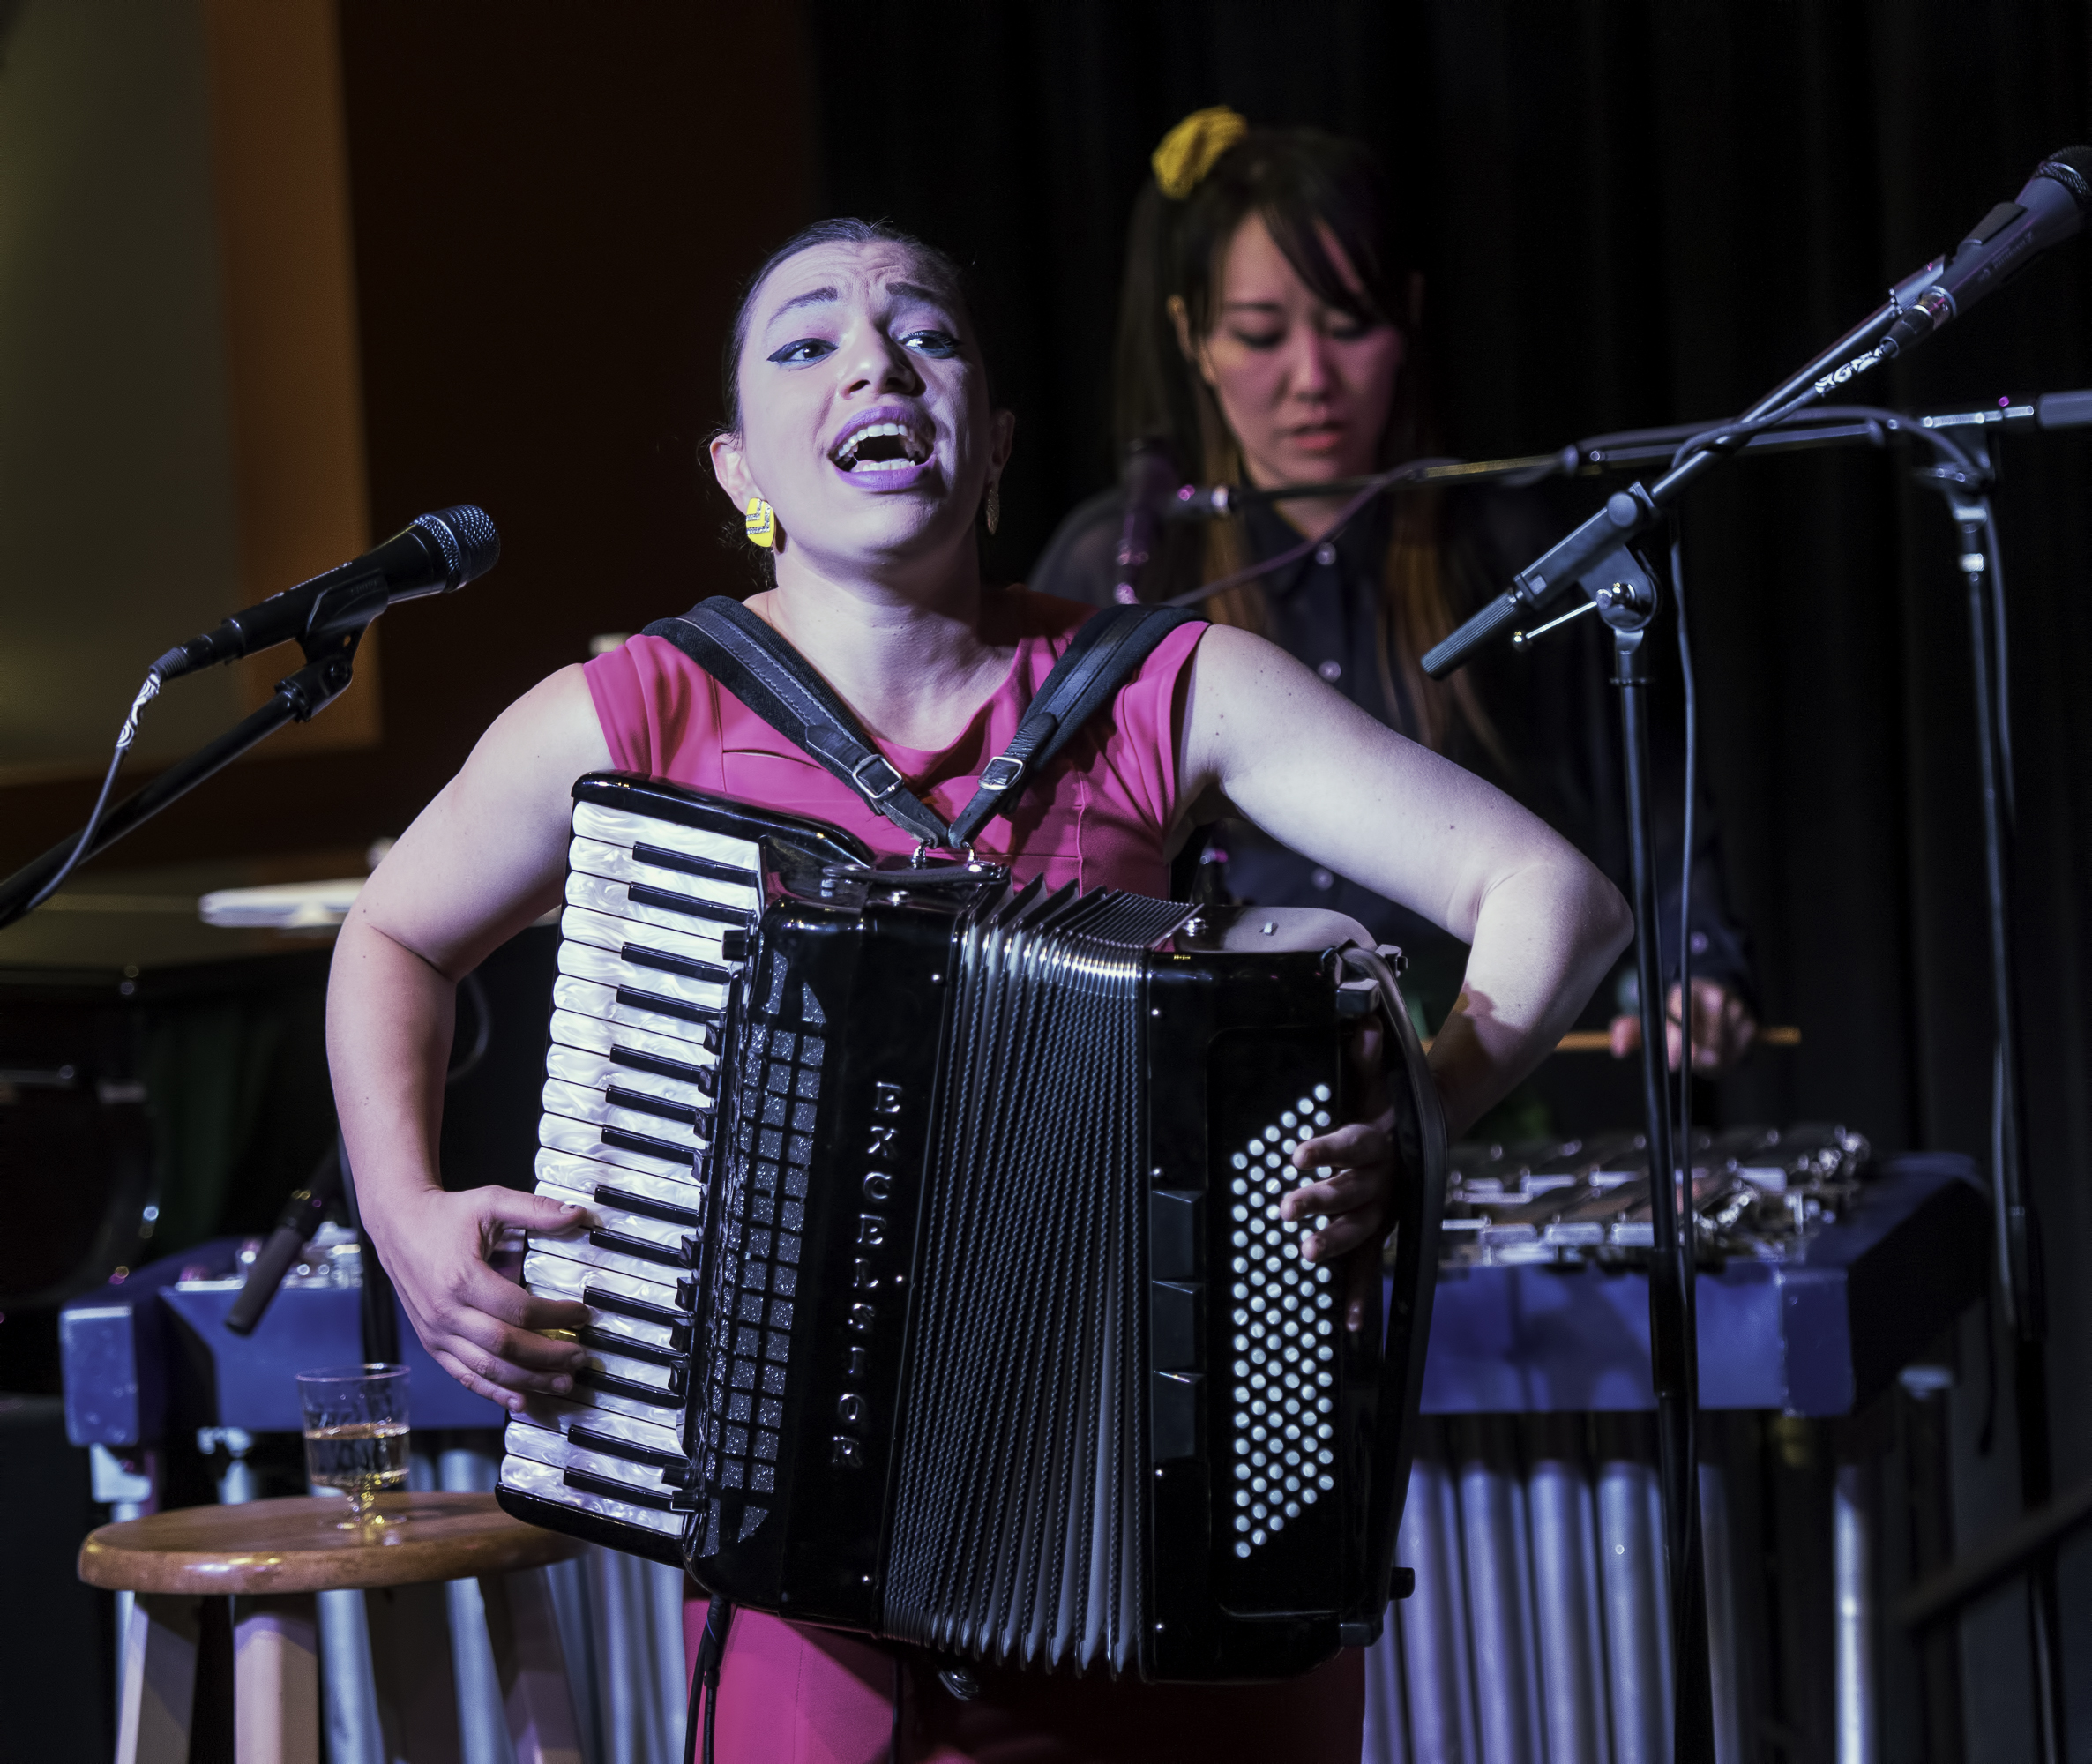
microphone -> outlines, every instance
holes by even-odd
[[[1138,440],[1128,445],[1120,477],[1125,498],[1125,511],[1115,558],[1117,575],[1112,598],[1118,604],[1137,604],[1140,599],[1140,579],[1154,550],[1164,509],[1177,494],[1178,475],[1166,448],[1155,440]]]
[[[161,682],[294,639],[314,643],[363,627],[392,603],[438,593],[449,593],[483,574],[497,562],[501,545],[494,524],[482,509],[467,504],[430,512],[364,555],[229,617],[216,629],[167,651],[152,667]]]
[[[2001,285],[2039,252],[2077,234],[2092,207],[2092,146],[2074,145],[2051,154],[2037,168],[2014,201],[1998,205],[1979,221],[1906,311],[1892,325],[1877,348],[1884,361],[1936,333],[1970,305]]]

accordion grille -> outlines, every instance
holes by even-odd
[[[926,1646],[1047,1667],[1130,1666],[1142,1624],[1146,1448],[1141,1298],[1145,1293],[1146,1164],[1141,1103],[1141,945],[1169,931],[1150,903],[1105,895],[1041,894],[1035,886],[961,931],[945,1081],[928,1163],[923,1242],[938,1246],[920,1266],[885,1592],[886,1633]]]

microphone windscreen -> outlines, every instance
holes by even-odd
[[[499,560],[500,541],[495,525],[484,511],[475,505],[463,505],[436,511],[419,517],[412,525],[439,549],[445,565],[445,592],[452,591],[485,573]]]
[[[2044,158],[2018,198],[2022,206],[2039,212],[2037,228],[2040,243],[2044,247],[2073,235],[2092,208],[2092,146],[2081,145],[2062,148]],[[2066,205],[2055,192],[2066,191],[2071,199]]]

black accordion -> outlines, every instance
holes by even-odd
[[[1434,1091],[1386,960],[1342,916],[1016,886],[995,865],[883,866],[837,828],[635,778],[601,774],[579,781],[537,1163],[538,1192],[586,1208],[585,1228],[530,1241],[523,1277],[532,1290],[587,1304],[588,1361],[570,1399],[539,1401],[508,1425],[498,1499],[516,1516],[678,1566],[734,1603],[959,1657],[1177,1681],[1280,1678],[1377,1636],[1387,1599],[1428,1326],[1445,1154]],[[1301,1179],[1288,1154],[1355,1103],[1350,1037],[1369,1018],[1383,1024],[1403,1162],[1390,1316],[1347,1333],[1341,1272],[1304,1264],[1278,1202]]]

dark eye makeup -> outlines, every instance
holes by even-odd
[[[935,359],[947,359],[960,355],[963,347],[959,337],[941,329],[925,328],[905,333],[900,339],[903,346],[918,354]],[[769,362],[781,365],[799,365],[816,361],[834,351],[837,346],[833,340],[806,337],[787,343],[766,355]]]

